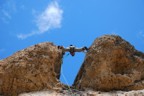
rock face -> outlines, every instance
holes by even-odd
[[[117,91],[105,92],[95,91],[89,90],[81,91],[77,91],[63,90],[64,91],[60,93],[53,91],[45,91],[33,92],[20,94],[19,96],[144,96],[144,90],[131,91],[125,92],[127,91]]]
[[[106,35],[96,39],[87,52],[86,57],[78,74],[74,82],[74,85],[70,87],[60,83],[59,80],[62,61],[62,51],[58,50],[57,46],[56,46],[51,43],[41,43],[25,49],[21,51],[17,52],[13,55],[3,60],[0,60],[0,95],[2,94],[5,96],[17,96],[19,93],[19,96],[58,96],[69,96],[73,95],[82,96],[118,96],[116,95],[125,96],[144,96],[144,90],[139,89],[144,89],[144,54],[138,51],[129,43],[118,36],[112,35]],[[124,92],[127,90],[138,90],[140,91],[134,91]],[[108,92],[100,92],[102,91],[110,91]],[[119,91],[113,91],[117,89]]]
[[[113,35],[106,35],[99,38],[97,38],[91,46],[87,54],[83,64],[75,80],[74,85],[77,89],[90,89],[103,91],[120,90],[135,90],[144,89],[144,54],[138,51],[129,43],[121,38],[121,37]]]
[[[60,75],[60,69],[62,61],[62,55],[60,51],[58,50],[56,46],[51,43],[42,43],[38,44],[23,50],[15,53],[15,54],[1,61],[0,62],[0,93],[4,94],[4,96],[15,96],[19,93],[32,91],[36,91],[44,89],[53,89],[54,91],[54,88],[62,87],[62,86],[58,80],[58,79]]]

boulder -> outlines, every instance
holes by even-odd
[[[135,90],[144,89],[144,55],[142,52],[138,51],[128,42],[123,39],[119,36],[113,35],[106,35],[96,39],[90,47],[89,50],[86,55],[85,59],[77,76],[74,82],[73,86],[77,88],[79,90],[88,89],[104,91],[119,90]]]
[[[54,44],[48,42],[46,43],[41,43],[30,47],[23,50],[17,52],[11,56],[5,59],[0,61],[0,93],[3,94],[5,95],[3,96],[15,96],[20,93],[25,92],[40,91],[38,90],[48,89],[53,90],[57,88],[61,88],[62,86],[59,81],[60,71],[62,60],[62,54]]]

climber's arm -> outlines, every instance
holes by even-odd
[[[75,52],[81,52],[85,50],[82,48],[77,48],[76,47]]]
[[[68,48],[63,48],[64,53],[65,52],[69,52],[70,50],[69,46]]]
[[[84,48],[76,48],[75,51],[76,52],[88,51],[88,48],[86,47],[82,47]]]

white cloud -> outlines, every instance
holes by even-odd
[[[6,0],[2,1],[2,4],[0,6],[1,6],[0,11],[1,17],[0,15],[0,20],[1,20],[5,23],[9,23],[9,22],[12,18],[14,16],[12,16],[15,12],[16,14],[17,9],[16,6],[16,2],[13,0]]]
[[[6,18],[11,19],[11,16],[8,11],[4,10],[1,10],[1,11]]]
[[[32,33],[24,34],[19,34],[18,33],[17,38],[23,39],[22,40],[27,38],[28,37],[32,36],[33,35],[38,34],[35,32],[30,32]]]
[[[37,31],[31,32],[32,33],[18,35],[17,37],[21,39],[24,39],[31,36],[38,34],[42,34],[49,31],[50,29],[59,28],[61,27],[61,23],[62,19],[63,11],[59,6],[58,2],[54,1],[50,3],[47,7],[42,13],[38,15],[35,21],[37,27]]]
[[[51,5],[50,3],[44,12],[39,16],[38,17],[37,22],[36,20],[38,28],[41,34],[42,33],[43,33],[47,31],[52,28],[59,28],[61,26],[62,14],[63,12],[59,7],[58,3],[55,1],[56,2],[52,2]]]

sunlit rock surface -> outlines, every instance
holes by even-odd
[[[144,80],[143,82],[144,76],[144,54],[138,51],[129,43],[120,37],[113,35],[106,35],[96,39],[90,47],[86,55],[85,59],[77,76],[73,85],[74,86],[63,85],[59,80],[62,61],[62,50],[59,50],[54,44],[50,43],[41,43],[22,50],[3,60],[0,60],[0,96],[144,96]]]
[[[66,90],[60,93],[55,91],[43,91],[37,92],[25,93],[18,95],[21,96],[144,96],[144,90],[130,91],[127,92],[123,91],[115,91],[105,92],[95,91],[89,90],[81,91],[73,92],[72,90],[72,92],[68,90]]]
[[[84,62],[75,80],[74,85],[77,89],[85,89],[89,88],[90,89],[103,91],[122,90],[137,90],[144,89],[144,55],[143,53],[136,50],[131,44],[120,37],[119,36],[111,35],[106,35],[96,39],[90,47],[90,48],[87,54],[86,55]]]
[[[44,89],[48,89],[52,90],[56,88],[57,89],[62,87],[58,79],[60,75],[60,69],[62,61],[62,57],[61,53],[57,48],[57,46],[56,46],[51,43],[42,43],[35,45],[20,51],[5,59],[0,61],[0,93],[4,94],[4,96],[15,96],[19,93],[25,92],[38,91]]]

